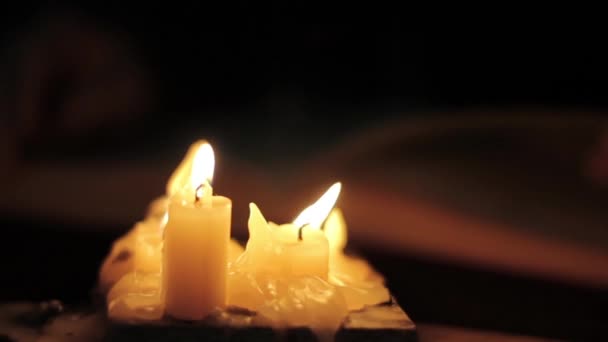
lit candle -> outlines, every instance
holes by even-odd
[[[189,182],[183,177],[173,183],[186,182],[170,199],[168,210],[168,219],[164,234],[163,287],[166,314],[178,319],[189,320],[201,320],[216,308],[226,306],[226,279],[230,233],[231,209],[231,200],[221,196],[213,196],[210,181],[213,175],[214,163],[214,155],[211,146],[206,142],[199,146],[193,159]]]
[[[192,164],[197,153],[202,146],[208,143],[204,140],[198,140],[191,144],[180,163],[171,175],[167,183],[166,188],[165,195],[157,198],[149,205],[147,215],[148,218],[155,218],[162,221],[166,214],[169,201],[169,198],[178,193],[189,180],[191,176]]]
[[[314,204],[308,207],[299,214],[293,222],[297,226],[310,225],[310,226],[319,230],[332,210],[340,194],[342,186],[340,182],[337,182],[332,185]]]
[[[260,274],[296,276],[317,276],[327,280],[328,272],[329,251],[326,237],[321,231],[307,226],[297,226],[291,223],[289,224],[277,225],[271,222],[267,222],[256,204],[250,203],[250,216],[248,224],[250,233],[250,238],[246,247],[248,268],[253,272]]]
[[[323,279],[327,279],[329,267],[329,246],[325,234],[319,229],[338,198],[341,187],[341,183],[336,183],[331,187],[312,205],[307,208],[291,223],[280,225],[267,221],[255,203],[250,203],[250,217],[248,223],[250,235],[247,245],[247,258],[242,261],[249,263],[248,267],[252,272],[278,275],[301,276],[317,276]]]
[[[213,164],[214,157],[212,149],[207,141],[202,139],[196,141],[190,145],[183,159],[171,175],[166,186],[166,196],[171,197],[181,191],[186,184],[191,180],[194,169],[193,165],[197,156],[204,150],[212,152],[210,157]],[[211,178],[213,175],[213,165],[210,164],[211,170]],[[201,163],[199,166],[203,166]]]
[[[298,326],[309,326],[318,333],[333,333],[338,329],[347,312],[347,306],[343,296],[338,288],[328,282],[329,246],[324,232],[318,229],[336,201],[339,191],[339,184],[331,189],[314,204],[302,212],[293,223],[278,225],[267,221],[254,203],[250,203],[250,217],[248,223],[250,236],[244,252],[235,262],[229,270],[229,305],[246,308],[256,312],[270,321],[275,327]]]

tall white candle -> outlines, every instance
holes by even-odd
[[[213,149],[206,143],[200,146],[194,159],[189,184],[185,184],[170,200],[168,208],[168,219],[164,234],[163,273],[163,292],[166,314],[178,319],[189,320],[199,320],[204,318],[214,310],[226,305],[226,278],[228,258],[228,247],[230,236],[231,210],[231,200],[221,196],[213,196],[210,181],[213,175],[214,161]]]

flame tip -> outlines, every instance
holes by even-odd
[[[341,182],[336,182],[313,204],[302,211],[298,217],[292,222],[298,226],[309,225],[320,229],[322,224],[328,216],[335,205],[339,196],[341,189]]]
[[[197,187],[202,184],[206,181],[211,182],[213,178],[213,176],[215,165],[215,157],[213,149],[210,143],[205,140],[204,139],[195,152],[194,159],[192,164],[191,179],[192,186]]]

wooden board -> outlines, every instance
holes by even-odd
[[[117,323],[108,321],[101,310],[84,309],[58,310],[56,306],[50,306],[46,303],[41,304],[31,303],[16,303],[0,306],[0,341],[11,341],[20,342],[37,341],[41,336],[50,341],[82,342],[123,341],[170,342],[221,341],[317,341],[316,337],[308,328],[291,328],[285,331],[277,331],[256,321],[254,314],[244,311],[226,311],[209,320],[192,324],[180,322],[164,321],[152,323]],[[351,312],[336,335],[335,341],[417,341],[416,325],[393,299],[391,302]]]

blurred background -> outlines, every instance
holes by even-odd
[[[223,6],[180,1],[168,5],[110,4],[94,1],[87,5],[39,2],[16,5],[0,13],[0,218],[3,235],[0,300],[57,298],[74,303],[88,300],[101,261],[113,240],[142,218],[150,201],[163,193],[166,181],[192,141],[207,137],[217,152],[215,191],[234,199],[233,236],[246,240],[247,203],[256,201],[271,221],[287,222],[337,179],[345,185],[339,204],[345,212],[353,249],[369,258],[386,277],[391,290],[414,321],[437,323],[569,339],[595,339],[605,335],[608,292],[608,125],[603,114],[607,111],[608,57],[602,46],[606,31],[603,21],[569,11],[568,16],[520,11],[516,14],[472,11],[457,15],[446,7],[446,15],[413,6],[408,8],[280,6],[241,2]]]

